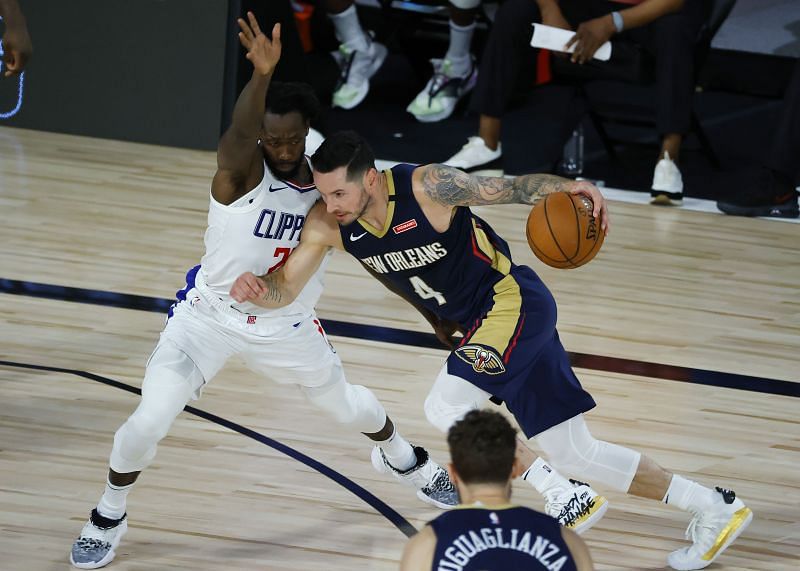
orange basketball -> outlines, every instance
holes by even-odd
[[[526,234],[530,248],[539,260],[552,267],[565,269],[576,268],[592,260],[598,252],[604,240],[604,235],[597,220],[592,216],[593,202],[586,196],[564,192],[549,193],[531,209],[527,222]]]

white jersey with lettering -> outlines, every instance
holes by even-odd
[[[283,316],[311,313],[321,294],[323,285],[322,280],[327,258],[293,303],[283,308],[266,309],[247,302],[238,304],[228,294],[238,275],[247,272],[261,275],[278,269],[297,245],[308,212],[321,195],[314,185],[300,186],[276,177],[264,163],[264,177],[256,188],[229,205],[223,205],[211,197],[205,241],[205,251],[196,280],[198,288],[202,293],[215,296],[241,313],[263,316]]]

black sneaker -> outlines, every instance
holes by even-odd
[[[797,198],[798,194],[790,180],[778,173],[769,169],[763,168],[757,180],[728,201],[717,201],[717,208],[725,214],[740,216],[757,217],[799,218],[800,214]]]

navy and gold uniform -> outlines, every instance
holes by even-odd
[[[361,219],[340,227],[344,248],[372,270],[440,317],[458,322],[466,332],[461,344],[447,359],[448,372],[468,381],[505,402],[529,438],[594,407],[594,400],[581,386],[573,372],[556,330],[556,304],[548,289],[530,267],[513,265],[508,244],[467,207],[456,207],[449,229],[440,233],[431,226],[413,194],[411,177],[416,165],[400,164],[386,171],[389,194],[388,211],[384,228],[377,229]]]
[[[562,536],[561,528],[558,521],[546,515],[524,507],[489,508],[476,505],[454,509],[441,515],[429,523],[437,538],[432,567],[432,571],[540,571],[576,571],[576,564]]]

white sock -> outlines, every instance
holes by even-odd
[[[665,496],[662,501],[666,504],[675,506],[683,510],[694,512],[698,512],[703,510],[714,503],[717,499],[716,493],[712,490],[676,474],[674,474]]]
[[[474,22],[467,26],[460,26],[456,24],[451,19],[450,24],[449,48],[444,58],[450,60],[454,74],[465,75],[469,70],[471,63],[470,48],[473,35],[476,25]]]
[[[389,463],[398,471],[404,471],[409,469],[416,464],[416,455],[411,445],[399,433],[395,428],[391,437],[385,441],[378,443]]]
[[[364,51],[368,49],[370,44],[367,35],[362,28],[359,21],[355,5],[355,3],[341,13],[329,15],[332,21],[335,29],[335,34],[339,42],[356,51]]]
[[[99,514],[110,519],[119,519],[126,513],[126,500],[127,496],[134,484],[122,487],[116,486],[107,481],[104,493],[101,498],[97,506],[97,510]]]
[[[530,483],[539,493],[544,495],[547,491],[555,487],[563,488],[567,488],[572,485],[567,479],[562,476],[552,467],[548,464],[539,456],[527,471],[522,475],[522,479]]]

